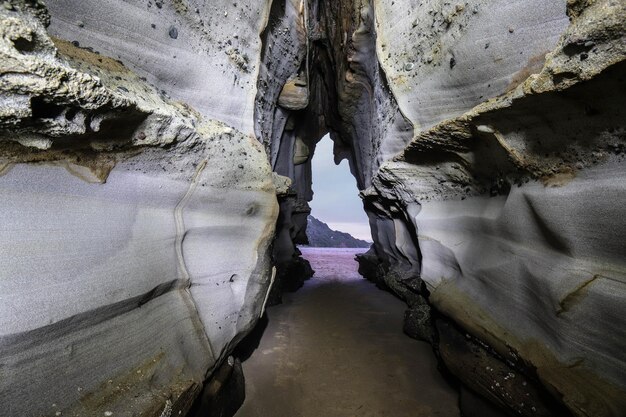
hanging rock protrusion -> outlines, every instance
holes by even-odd
[[[309,100],[309,88],[305,77],[301,74],[298,74],[289,78],[283,87],[278,100],[278,104],[285,109],[292,110],[303,110],[308,106]]]

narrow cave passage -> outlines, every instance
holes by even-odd
[[[417,246],[401,228],[402,219],[389,219],[388,207],[346,198],[347,194],[366,190],[372,186],[372,177],[383,158],[398,151],[396,143],[381,146],[377,138],[387,134],[383,124],[389,124],[402,140],[408,139],[412,128],[399,112],[387,88],[377,64],[372,4],[321,1],[301,2],[301,9],[290,1],[273,3],[269,24],[262,38],[265,47],[256,100],[256,133],[265,145],[274,171],[286,185],[278,195],[280,210],[273,250],[277,273],[269,300],[268,319],[257,348],[242,365],[246,380],[246,400],[237,417],[294,416],[459,416],[458,393],[440,375],[431,345],[408,337],[402,332],[407,302],[413,308],[423,300],[405,289],[398,299],[389,284],[382,284],[388,291],[382,291],[359,274],[355,256],[368,250],[295,247],[307,243],[307,218],[318,213],[332,226],[371,242],[373,231],[381,236],[398,232],[407,240],[403,247],[385,252],[386,268],[392,259],[400,259],[405,277],[419,283]],[[348,165],[351,178],[347,180],[329,171],[333,161]],[[325,202],[334,212],[326,217],[321,209]],[[303,282],[309,272],[308,262],[316,274],[311,280]],[[314,162],[326,160],[326,170]],[[295,293],[282,293],[302,287]]]
[[[458,416],[457,393],[444,380],[439,371],[430,345],[411,339],[402,333],[402,321],[406,304],[387,292],[381,291],[358,274],[354,255],[365,249],[302,248],[303,256],[310,262],[316,274],[298,292],[283,295],[283,304],[270,308],[267,313],[269,320],[258,347],[243,365],[246,382],[246,399],[236,417],[296,416],[305,417],[387,416],[400,417]]]
[[[233,417],[244,400],[243,359],[247,376],[247,401],[238,416],[277,417],[425,416],[624,417],[626,408],[626,106],[626,2],[613,0],[34,0],[4,0],[0,16],[0,417],[216,417]],[[348,212],[366,216],[373,245],[358,257],[353,249],[305,249],[313,200],[313,156],[327,145],[326,134],[333,140],[333,161],[347,164],[364,204]],[[331,175],[322,181],[335,187],[339,180]]]

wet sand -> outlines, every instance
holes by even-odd
[[[357,274],[357,264],[352,258],[364,249],[332,249],[304,248],[303,253],[317,273],[298,292],[284,295],[284,304],[268,308],[269,321],[257,348],[243,364],[246,381],[246,401],[235,417],[402,417],[459,416],[456,393],[443,379],[436,368],[436,361],[429,345],[409,338],[402,333],[402,322],[405,304],[390,294],[380,290]]]

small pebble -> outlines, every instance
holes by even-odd
[[[178,31],[176,27],[172,26],[169,30],[169,34],[170,38],[175,39],[177,39],[178,35]]]

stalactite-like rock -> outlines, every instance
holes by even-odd
[[[309,93],[307,84],[305,79],[300,76],[289,79],[285,84],[282,89],[277,103],[282,107],[288,110],[301,110],[305,109],[309,101]]]

